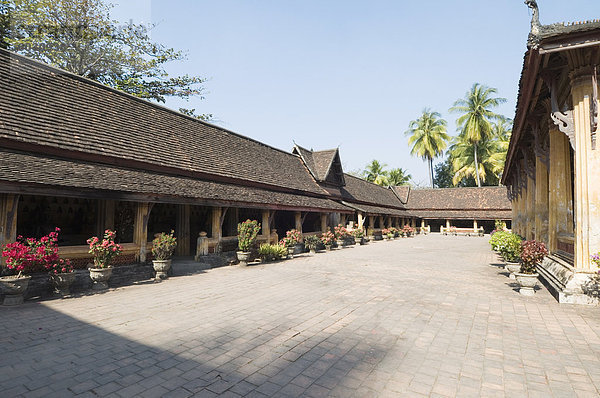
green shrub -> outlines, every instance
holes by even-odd
[[[497,244],[498,250],[506,261],[514,262],[518,262],[520,258],[521,250],[521,245],[522,239],[519,235],[512,233],[507,233],[501,236]]]
[[[285,246],[277,244],[273,245],[269,244],[261,244],[258,251],[259,257],[264,261],[272,261],[280,259],[287,257],[287,249]]]
[[[315,235],[309,235],[304,238],[305,247],[310,250],[316,250],[317,247],[320,241],[320,239]]]
[[[255,245],[256,239],[262,225],[255,220],[248,220],[238,224],[237,230],[238,232],[238,246],[240,251],[244,252],[248,252]]]

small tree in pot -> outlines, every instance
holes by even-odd
[[[320,239],[315,235],[309,235],[304,238],[305,247],[309,250],[311,254],[315,254],[316,253],[316,249],[320,241]]]
[[[239,250],[237,254],[240,266],[247,266],[251,255],[251,249],[255,246],[258,234],[261,228],[261,225],[257,220],[247,220],[238,224],[237,230],[238,232],[238,246]]]
[[[326,232],[323,233],[320,239],[324,246],[326,251],[331,251],[331,248],[335,240],[335,235],[331,232],[329,228],[328,228]]]
[[[159,282],[168,278],[167,273],[171,266],[171,259],[177,244],[176,238],[174,236],[174,231],[171,230],[170,234],[162,232],[156,235],[154,240],[152,242],[153,267],[156,272],[155,281]]]
[[[359,245],[362,244],[364,233],[362,228],[357,228],[352,231],[352,236],[354,237],[355,243]]]
[[[289,258],[293,258],[295,248],[302,240],[302,234],[295,229],[286,231],[286,236],[281,239],[280,244],[287,248]]]
[[[534,294],[538,276],[537,270],[537,266],[548,253],[548,251],[544,243],[534,240],[526,241],[521,244],[521,254],[520,252],[521,266],[520,273],[516,274],[517,282],[521,285],[519,292],[523,295],[530,296]]]

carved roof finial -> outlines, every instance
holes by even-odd
[[[536,0],[525,0],[524,2],[532,11],[531,28],[528,39],[528,48],[537,48],[539,41],[539,37],[541,29],[541,25],[539,17],[539,10],[538,5]]]

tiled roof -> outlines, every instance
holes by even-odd
[[[512,212],[509,210],[409,210],[409,216],[428,219],[461,219],[474,220],[472,219],[481,220],[496,220],[494,219],[508,220],[512,218]]]
[[[398,208],[403,209],[404,207],[392,190],[364,180],[360,178],[347,174],[345,174],[346,185],[341,188],[342,199],[347,202],[353,203],[362,203],[377,206]]]
[[[343,204],[349,207],[357,210],[363,212],[368,215],[388,215],[404,217],[410,217],[406,210],[402,210],[398,209],[363,204],[359,204],[342,201],[342,205]]]
[[[484,186],[486,187],[448,188],[422,189],[411,189],[406,207],[411,210],[458,210],[462,211],[479,210],[500,210],[511,211],[511,202],[508,200],[506,187],[500,186]]]
[[[338,149],[319,151],[308,150],[296,144],[294,147],[294,153],[297,153],[301,158],[310,172],[317,181],[322,182],[326,180]]]
[[[411,192],[411,188],[408,184],[404,186],[395,186],[391,187],[391,188],[396,194],[402,203],[405,204],[408,202],[409,193]]]
[[[50,186],[66,190],[71,188],[91,194],[95,191],[103,197],[116,197],[127,198],[127,194],[139,194],[150,195],[157,201],[162,201],[166,198],[189,198],[198,204],[210,204],[217,205],[235,202],[242,208],[244,204],[263,208],[284,208],[292,210],[319,210],[347,212],[352,210],[332,200],[229,184],[139,170],[135,170],[102,164],[47,157],[43,155],[27,154],[0,149],[2,164],[0,168],[0,182],[11,183],[31,187]]]
[[[178,169],[239,180],[267,186],[326,195],[306,171],[299,157],[215,126],[199,121],[163,107],[128,95],[94,82],[5,51],[0,49],[0,138],[21,143],[42,145],[49,148],[138,162],[143,165],[147,164]]]

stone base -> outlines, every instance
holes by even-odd
[[[535,292],[534,288],[526,287],[520,287],[519,292],[521,295],[526,296],[534,296]]]
[[[19,305],[23,304],[24,301],[23,294],[18,294],[16,295],[5,295],[2,305],[5,306],[12,306]]]
[[[546,257],[538,268],[542,283],[546,286],[552,295],[557,299],[559,303],[594,305],[600,304],[598,296],[598,287],[595,273],[581,273],[576,271],[565,256],[553,254]]]

